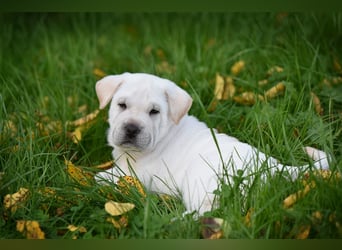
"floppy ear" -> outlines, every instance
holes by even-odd
[[[99,108],[101,109],[105,108],[112,98],[114,94],[117,90],[124,80],[124,74],[120,74],[122,75],[113,75],[107,76],[103,78],[97,82],[95,87],[97,96],[99,101]]]
[[[169,107],[169,116],[170,114],[172,120],[177,124],[178,124],[182,117],[187,114],[192,104],[192,99],[190,95],[185,91],[173,83],[172,82],[172,86],[167,89],[166,92],[166,96],[168,101]]]

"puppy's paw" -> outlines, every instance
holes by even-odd
[[[329,162],[328,155],[324,152],[315,148],[306,146],[308,147],[304,147],[304,151],[308,154],[308,156],[314,160],[314,166],[319,169],[329,169]]]

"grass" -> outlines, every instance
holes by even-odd
[[[111,150],[106,144],[106,111],[102,111],[91,127],[82,134],[82,140],[76,145],[70,138],[70,128],[64,124],[68,121],[75,120],[98,108],[94,85],[98,78],[93,72],[97,68],[110,75],[127,71],[153,73],[172,80],[187,90],[195,99],[190,113],[207,122],[210,126],[237,137],[280,159],[283,163],[295,165],[304,164],[309,160],[301,150],[302,146],[314,146],[332,154],[331,168],[334,174],[342,170],[342,137],[341,133],[342,95],[342,80],[332,81],[341,75],[342,14],[338,13],[325,14],[291,13],[284,15],[275,13],[129,14],[1,14],[0,65],[0,145],[0,198],[16,192],[23,186],[31,192],[28,198],[13,214],[0,205],[0,238],[26,238],[15,229],[18,220],[36,220],[47,238],[201,238],[204,224],[189,217],[174,221],[170,220],[183,212],[184,208],[177,198],[166,202],[155,194],[148,194],[144,200],[136,190],[126,196],[116,188],[103,191],[99,185],[84,186],[70,178],[63,160],[67,159],[93,172],[93,166],[111,160]],[[222,238],[342,238],[342,182],[312,177],[317,185],[306,196],[298,200],[291,209],[283,209],[282,202],[287,196],[303,188],[303,176],[292,183],[278,174],[262,184],[256,180],[246,191],[246,196],[241,196],[241,177],[237,176],[234,185],[224,184],[218,192],[221,205],[218,209],[206,215],[223,218],[226,222]],[[232,100],[220,101],[212,111],[207,110],[214,100],[215,73],[225,76],[231,75],[230,68],[238,59],[245,61],[245,69],[233,79],[239,92],[250,91],[260,94],[282,80],[286,86],[285,93],[268,101],[248,106],[238,104]],[[125,215],[129,224],[118,229],[105,220],[109,217],[103,207],[109,197],[118,201],[135,203],[136,208]],[[285,70],[269,77],[269,84],[263,88],[258,85],[259,80],[265,79],[267,70],[276,65]],[[324,111],[322,115],[317,115],[310,92],[317,94]],[[66,228],[71,224],[85,227],[88,232],[70,231]],[[46,186],[54,193],[46,193]],[[331,84],[323,83],[326,78]]]

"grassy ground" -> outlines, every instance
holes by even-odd
[[[97,118],[82,134],[82,140],[75,144],[69,135],[73,130],[65,122],[75,120],[97,109],[98,104],[93,86],[102,74],[113,74],[127,71],[153,73],[177,82],[193,96],[194,103],[190,113],[206,121],[209,125],[239,138],[280,159],[283,163],[297,165],[307,163],[308,159],[301,150],[301,146],[314,146],[332,154],[331,168],[334,176],[342,170],[341,116],[342,112],[342,63],[342,14],[267,14],[261,13],[225,14],[83,14],[4,14],[0,15],[0,86],[0,191],[1,205],[7,194],[13,194],[23,187],[29,190],[29,196],[11,210],[0,205],[0,238],[26,238],[25,232],[17,231],[17,221],[37,221],[46,238],[202,238],[205,224],[186,216],[183,220],[170,221],[183,212],[183,206],[177,198],[165,201],[153,193],[144,198],[134,190],[128,196],[114,188],[110,190],[103,190],[96,184],[84,185],[72,179],[65,165],[65,158],[89,171],[94,171],[94,166],[111,160],[111,149],[105,144],[106,111],[102,111]],[[263,185],[256,181],[243,198],[239,192],[239,176],[233,186],[223,185],[220,193],[221,207],[206,216],[223,218],[225,223],[220,233],[223,238],[342,238],[342,181],[309,176],[307,182],[314,181],[316,186],[290,208],[283,208],[283,200],[291,194],[303,189],[304,172],[298,181],[291,182],[280,176],[275,176]],[[259,101],[252,105],[242,105],[231,99],[214,102],[215,75],[232,76],[231,65],[240,60],[245,61],[245,68],[233,78],[238,94],[248,91],[261,94],[281,81],[286,85],[285,92],[267,101]],[[109,198],[117,201],[134,203],[136,207],[125,215],[114,217],[122,226],[115,226],[107,220],[109,216],[103,208]],[[311,92],[319,98],[323,112],[318,115]],[[278,65],[283,71],[268,75],[267,70]],[[257,83],[268,78],[268,83],[263,87]],[[74,231],[67,229],[71,224],[80,227]]]

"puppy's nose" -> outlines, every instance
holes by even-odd
[[[141,130],[137,125],[130,123],[125,126],[125,128],[126,136],[131,139],[135,138],[140,132]]]

